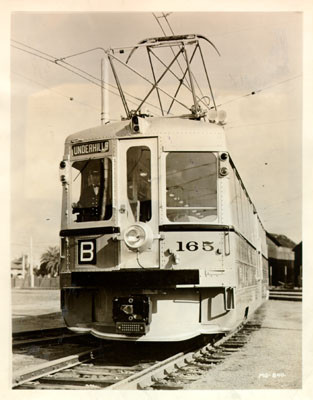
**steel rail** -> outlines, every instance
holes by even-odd
[[[157,363],[154,365],[127,378],[119,382],[104,389],[104,390],[137,389],[139,384],[142,384],[148,381],[149,382],[153,377],[157,376],[172,365],[178,363],[181,358],[186,355],[183,353],[179,353],[177,354]]]
[[[86,336],[86,334],[76,333],[71,332],[67,333],[63,333],[58,335],[53,335],[42,337],[23,339],[13,338],[13,340],[12,344],[13,348],[22,346],[29,345],[44,343],[49,343],[58,341],[62,341],[74,338]]]
[[[200,348],[195,349],[194,346],[158,362],[151,363],[143,369],[140,364],[129,367],[121,365],[117,366],[107,365],[86,365],[76,368],[79,365],[97,357],[103,353],[103,346],[57,360],[26,369],[16,374],[13,380],[13,388],[41,388],[45,389],[49,388],[53,389],[60,384],[65,389],[85,389],[90,388],[105,390],[134,390],[151,388],[156,389],[182,389],[183,385],[199,378],[199,371],[210,369],[224,360],[227,356],[232,354],[244,346],[250,333],[261,327],[261,325],[248,320],[215,342],[211,342]],[[67,374],[63,375],[53,374],[66,370],[73,370],[73,377]],[[31,386],[31,381],[40,381]]]
[[[30,367],[17,373],[13,377],[13,381],[12,388],[16,388],[23,384],[45,376],[51,373],[54,373],[66,369],[70,368],[95,358],[103,349],[102,347],[97,347],[90,350],[82,352],[45,363],[38,365],[40,366]]]
[[[159,379],[161,379],[167,376],[172,372],[183,367],[201,357],[208,352],[216,352],[218,348],[222,347],[225,343],[235,336],[244,326],[244,324],[242,324],[230,333],[213,344],[208,344],[198,350],[185,353],[181,352],[162,361],[161,361],[154,365],[113,385],[107,387],[103,390],[132,390],[143,389],[154,384]],[[246,342],[242,341],[231,342],[223,349],[225,354],[237,351],[238,348],[243,346]],[[213,355],[209,361],[213,364],[219,362],[226,357],[213,357]]]

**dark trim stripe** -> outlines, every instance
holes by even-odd
[[[137,288],[146,289],[154,289],[175,287],[176,285],[193,284],[199,284],[199,270],[190,270],[186,269],[182,270],[159,270],[138,269],[134,270],[104,271],[76,272],[74,271],[70,274],[64,274],[64,278],[61,273],[61,287],[81,287],[110,287],[126,288],[130,290]]]
[[[191,224],[169,224],[167,225],[162,225],[159,227],[159,231],[166,232],[180,232],[184,231],[188,232],[193,231],[193,232],[206,231],[234,231],[234,227],[233,226],[223,225],[213,225],[205,224],[207,225]]]
[[[107,226],[109,227],[98,227],[82,228],[78,228],[62,230],[60,232],[60,237],[77,236],[89,235],[100,234],[109,234],[120,233],[120,229],[121,228],[117,227]]]

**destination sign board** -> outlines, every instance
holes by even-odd
[[[106,141],[102,141],[90,142],[80,144],[76,144],[72,146],[73,155],[76,156],[88,154],[92,154],[99,153],[108,152],[109,148],[109,143],[106,139]]]

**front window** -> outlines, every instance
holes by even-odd
[[[211,222],[217,219],[217,159],[214,153],[204,152],[171,152],[167,155],[166,162],[166,186],[167,218],[172,222]]]
[[[111,161],[108,157],[104,159],[99,159],[79,161],[74,162],[72,166],[72,180],[71,184],[72,192],[72,215],[75,222],[97,221],[110,219],[112,215],[112,168]]]

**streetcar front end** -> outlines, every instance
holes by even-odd
[[[62,312],[67,325],[73,330],[90,332],[97,336],[111,339],[152,341],[183,340],[205,333],[213,333],[228,330],[236,318],[232,315],[235,299],[235,272],[230,267],[230,243],[229,226],[222,222],[228,218],[226,207],[222,206],[223,196],[227,191],[222,180],[227,176],[228,154],[225,149],[224,136],[221,128],[208,123],[187,120],[145,119],[149,127],[144,136],[134,131],[131,124],[122,122],[111,126],[87,131],[80,135],[73,135],[66,141],[65,154],[60,166],[60,172],[63,189],[63,199],[61,237],[61,268],[60,275],[62,298]],[[208,145],[203,146],[204,139]]]

